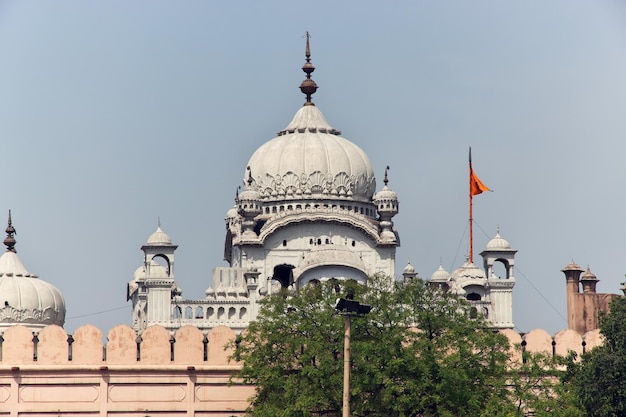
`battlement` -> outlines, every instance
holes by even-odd
[[[64,329],[55,325],[48,326],[36,334],[24,326],[18,325],[8,329],[2,334],[0,342],[0,371],[8,366],[36,365],[98,366],[119,365],[140,367],[146,365],[173,366],[178,365],[220,367],[233,370],[238,368],[238,364],[227,360],[232,351],[228,344],[235,340],[236,334],[234,330],[225,326],[218,326],[206,333],[192,326],[184,326],[172,332],[158,325],[148,327],[139,337],[131,327],[119,324],[107,333],[107,344],[103,343],[102,332],[93,325],[80,326],[72,335],[68,335]],[[544,330],[536,329],[526,333],[519,333],[513,330],[508,329],[501,331],[509,340],[512,346],[521,346],[522,350],[530,352],[541,352],[551,355],[566,355],[570,350],[580,354],[602,343],[602,337],[597,329],[582,335],[571,329],[565,329],[552,336]]]
[[[185,326],[171,332],[157,325],[148,327],[140,336],[128,325],[119,325],[110,330],[104,345],[102,332],[93,325],[82,326],[69,336],[62,327],[51,325],[36,333],[20,324],[3,331],[0,347],[0,416],[27,416],[53,415],[139,417],[150,415],[210,415],[214,417],[236,417],[244,415],[249,399],[254,393],[254,387],[233,381],[231,377],[241,364],[227,360],[233,349],[229,347],[236,337],[235,330],[221,325],[205,332],[191,326]],[[540,328],[524,334],[509,330],[502,331],[512,344],[511,358],[521,361],[521,351],[542,352],[548,355],[566,355],[570,350],[581,353],[601,344],[602,339],[598,329],[582,335],[572,330],[563,330],[552,336]]]
[[[103,338],[100,330],[93,325],[85,325],[78,328],[72,335],[68,335],[63,328],[55,325],[47,326],[35,335],[26,327],[18,325],[4,331],[0,347],[0,370],[4,365],[19,366],[32,364],[43,365],[91,365],[95,366],[112,365],[168,365],[185,364],[217,366],[237,366],[229,363],[228,358],[231,352],[226,346],[237,337],[233,330],[224,326],[218,326],[205,333],[192,326],[184,326],[172,333],[160,326],[150,326],[139,337],[132,328],[126,325],[118,325],[108,332],[106,345],[102,343]]]

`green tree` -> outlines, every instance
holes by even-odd
[[[522,352],[522,363],[510,363],[507,380],[509,401],[504,405],[500,405],[500,413],[493,413],[487,415],[513,416],[518,417],[529,415],[537,417],[584,417],[579,401],[572,392],[569,385],[563,383],[561,379],[565,372],[566,365],[574,358],[556,356],[540,353]]]
[[[610,304],[608,314],[600,314],[600,330],[605,339],[604,344],[591,350],[583,355],[579,363],[572,361],[563,382],[571,384],[573,390],[583,404],[587,416],[594,417],[625,416],[626,412],[626,297],[615,297]]]
[[[373,276],[366,287],[352,282],[332,282],[308,286],[295,293],[284,293],[264,299],[258,318],[237,341],[232,359],[242,362],[242,369],[234,378],[256,386],[256,394],[252,400],[248,415],[265,417],[336,416],[340,414],[342,402],[343,362],[343,319],[334,312],[335,298],[353,290],[357,300],[374,306],[369,316],[352,319],[351,411],[354,416],[386,417],[451,416],[468,416],[485,415],[485,409],[510,411],[510,388],[507,384],[508,343],[505,337],[486,328],[483,320],[469,318],[468,305],[457,297],[432,288],[419,279],[390,286],[388,279]]]

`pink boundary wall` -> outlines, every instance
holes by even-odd
[[[85,416],[204,416],[221,417],[242,416],[254,391],[254,387],[229,383],[230,376],[240,365],[228,362],[229,350],[225,350],[226,345],[235,339],[235,334],[229,327],[216,327],[206,334],[191,326],[182,327],[173,336],[165,329],[156,325],[146,329],[139,340],[130,326],[119,325],[109,331],[105,350],[101,330],[87,324],[77,329],[71,337],[60,326],[48,326],[38,333],[36,347],[31,330],[22,326],[15,326],[6,330],[2,336],[0,368],[0,416],[53,417],[70,414],[74,417]]]
[[[139,339],[128,325],[118,325],[108,332],[106,347],[102,342],[102,333],[98,328],[88,325],[80,327],[70,337],[61,327],[52,325],[40,330],[35,344],[32,331],[22,326],[15,326],[6,330],[2,336],[0,367],[0,416],[49,417],[70,414],[74,417],[95,416],[137,417],[142,416],[204,416],[221,417],[242,416],[254,391],[254,387],[241,384],[229,384],[229,377],[240,365],[227,361],[230,351],[225,347],[237,337],[230,328],[222,326],[213,329],[205,335],[195,327],[189,326],[182,327],[172,336],[169,331],[159,326],[148,327]],[[553,337],[543,330],[537,329],[524,334],[509,330],[502,331],[513,346],[521,346],[525,351],[564,355],[571,350],[579,354],[601,344],[603,339],[597,329],[582,336],[572,330],[563,330]],[[513,348],[511,355],[514,360],[521,360],[521,351]]]

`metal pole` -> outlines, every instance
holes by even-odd
[[[350,417],[350,355],[351,321],[349,314],[344,314],[344,322],[345,326],[344,333],[344,370],[343,393],[343,417]]]

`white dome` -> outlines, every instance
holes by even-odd
[[[409,262],[408,262],[403,271],[404,274],[412,274],[416,271],[413,265]]]
[[[438,269],[432,274],[430,280],[433,282],[446,282],[450,279],[450,275],[448,271],[447,271],[440,265]]]
[[[486,279],[486,273],[468,260],[459,268],[452,273],[451,276],[453,280],[458,281],[473,280],[477,279],[482,280]]]
[[[234,219],[238,217],[239,217],[238,209],[237,206],[233,206],[227,211],[226,218],[229,219]]]
[[[347,197],[362,201],[370,201],[375,191],[375,183],[374,172],[368,157],[363,150],[351,142],[339,136],[339,132],[329,125],[318,108],[312,105],[305,105],[296,114],[286,129],[280,132],[279,136],[267,142],[255,151],[248,163],[255,187],[261,195],[261,200],[269,200],[287,197],[305,198],[309,197],[326,198]]]
[[[498,232],[495,237],[490,240],[486,246],[487,251],[488,250],[494,250],[511,249],[509,242],[500,236],[499,232]]]
[[[57,288],[27,271],[16,253],[8,250],[0,258],[0,328],[11,326],[17,324],[22,324],[33,329],[39,329],[51,324],[63,326],[66,312],[64,299],[61,293]]]
[[[133,276],[134,278],[134,280],[143,279],[145,278],[146,274],[145,267],[143,266],[139,266],[135,271]]]
[[[157,230],[148,238],[147,243],[148,245],[157,246],[167,246],[172,245],[172,241],[169,235],[162,230],[160,226],[158,226]]]
[[[374,197],[375,200],[397,200],[397,193],[392,190],[386,185],[385,185],[382,190],[376,193]]]

